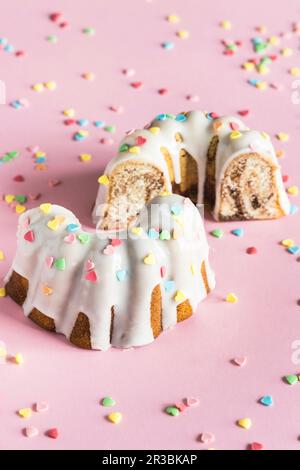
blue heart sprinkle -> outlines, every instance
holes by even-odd
[[[298,246],[294,246],[289,248],[288,249],[287,251],[291,254],[294,255],[300,253],[300,247]]]
[[[182,206],[178,205],[173,205],[171,208],[171,213],[176,216],[177,216],[181,213],[182,209]]]
[[[260,403],[263,405],[268,407],[273,405],[273,400],[272,396],[271,396],[265,395],[267,396],[263,396],[260,400]]]
[[[170,291],[174,290],[175,286],[175,282],[173,281],[166,281],[164,284],[165,290],[166,292],[170,292]]]
[[[81,125],[79,126],[84,127],[88,125],[89,124],[89,120],[87,119],[80,119],[76,121],[78,125]]]
[[[105,122],[101,120],[98,120],[94,122],[95,127],[103,127],[105,126]]]
[[[175,119],[175,120],[179,122],[183,122],[187,120],[187,117],[183,114],[178,114]]]
[[[290,215],[295,215],[298,211],[299,210],[298,206],[294,205],[291,205],[290,211]]]
[[[148,233],[148,237],[153,240],[158,240],[159,238],[159,231],[158,233],[155,229],[151,228],[152,229],[149,229]]]
[[[238,237],[243,237],[244,235],[244,229],[240,228],[236,229],[235,229],[231,231],[232,234]]]
[[[118,280],[119,281],[121,282],[125,280],[127,273],[127,271],[125,270],[120,270],[116,272],[116,276]]]
[[[80,226],[76,224],[70,224],[67,226],[67,230],[72,233],[73,232],[75,232],[79,230],[80,228]]]
[[[167,119],[167,114],[159,114],[156,118],[156,120],[161,121],[163,121]]]

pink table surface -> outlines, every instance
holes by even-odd
[[[69,345],[61,336],[48,334],[23,317],[22,310],[8,298],[0,298],[0,340],[5,342],[10,356],[20,351],[26,360],[21,367],[10,362],[0,365],[0,449],[206,449],[197,439],[200,433],[209,431],[215,434],[215,449],[244,449],[253,441],[262,442],[267,449],[298,449],[300,395],[298,386],[290,387],[283,382],[282,376],[299,372],[300,367],[292,362],[292,343],[300,338],[299,275],[300,264],[279,245],[282,239],[291,238],[300,244],[299,214],[276,222],[232,223],[218,224],[207,219],[207,231],[220,227],[226,235],[218,240],[209,235],[212,264],[217,275],[217,287],[208,300],[201,304],[198,315],[191,320],[164,334],[151,346],[126,352],[114,350],[104,353],[79,350]],[[0,155],[15,149],[20,152],[20,158],[0,166],[0,194],[42,193],[40,201],[27,203],[27,208],[46,201],[62,204],[74,211],[87,227],[91,227],[90,211],[97,191],[97,178],[102,172],[106,162],[115,154],[118,143],[126,130],[143,125],[160,112],[179,112],[193,107],[231,115],[242,109],[251,110],[246,123],[274,135],[282,131],[291,135],[288,143],[276,142],[276,148],[286,150],[286,158],[281,160],[284,174],[290,175],[290,185],[299,184],[299,139],[300,107],[291,103],[293,77],[288,74],[289,67],[300,66],[299,36],[293,34],[282,39],[281,45],[272,49],[275,54],[281,47],[292,47],[294,54],[273,64],[271,74],[264,79],[269,83],[282,83],[285,88],[281,92],[270,89],[261,92],[247,84],[247,74],[239,66],[253,55],[250,39],[257,34],[255,27],[265,24],[268,36],[291,31],[291,24],[300,18],[300,0],[284,2],[262,2],[257,0],[244,4],[235,1],[181,0],[114,0],[64,1],[10,0],[1,7],[0,37],[7,37],[17,50],[24,50],[27,54],[22,58],[0,51],[0,77],[7,85],[7,105],[0,106]],[[0,247],[6,258],[0,264],[0,276],[4,276],[15,253],[17,214],[3,201],[0,205]],[[76,110],[76,118],[98,119],[117,126],[116,134],[111,136],[90,124],[90,136],[83,142],[73,142],[72,136],[78,126],[63,126],[63,110],[71,107]],[[191,396],[199,397],[201,404],[174,419],[163,412],[165,406]],[[124,414],[122,423],[116,426],[105,420],[108,410],[99,405],[101,397],[112,395],[117,401],[116,409]],[[50,403],[49,413],[36,414],[27,422],[18,417],[17,410],[43,400]],[[34,171],[34,162],[26,147],[36,145],[47,153],[48,172]],[[220,41],[224,38],[243,41],[243,46],[234,57],[225,57]],[[71,28],[63,30],[49,20],[48,15],[53,11],[62,11]],[[30,89],[34,83],[52,81],[57,82],[57,89],[39,94]],[[28,423],[40,429],[40,435],[32,440],[23,436],[22,430]],[[8,105],[13,99],[27,98],[31,106],[17,111]],[[265,394],[273,395],[274,407],[266,408],[256,402]],[[235,420],[250,417],[254,425],[247,431],[238,427]],[[248,362],[243,369],[229,363],[236,356],[247,356]],[[51,440],[43,434],[51,427],[59,427],[60,439]],[[239,296],[239,304],[228,304],[223,299],[229,291]],[[170,24],[164,17],[176,12],[182,20],[179,24]],[[236,238],[229,232],[236,227],[244,227],[245,238]],[[233,26],[231,32],[219,28],[219,21],[229,19]],[[180,29],[187,29],[191,36],[184,41],[174,34]],[[84,152],[92,154],[92,162],[84,164],[77,157]],[[86,36],[81,30],[88,25],[95,28],[96,36]],[[134,68],[137,74],[131,79],[121,73],[124,68]],[[95,73],[95,81],[86,81],[80,76],[87,71]],[[168,51],[161,47],[162,41],[172,41],[176,47]],[[123,115],[109,111],[111,105],[124,106]],[[101,137],[114,137],[114,145],[100,144]],[[49,188],[49,179],[61,179],[61,186]],[[248,246],[257,246],[257,256],[246,255]],[[52,34],[58,35],[57,45],[47,42],[46,37]],[[186,101],[187,94],[199,95],[199,103]],[[130,86],[131,80],[144,82],[138,91]],[[20,174],[26,179],[23,183],[13,182],[13,177]],[[167,87],[169,94],[162,96],[156,91]]]

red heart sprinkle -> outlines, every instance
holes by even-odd
[[[237,112],[239,113],[238,114],[243,117],[247,117],[245,116],[249,115],[250,111],[248,110],[241,110]]]
[[[35,239],[35,236],[33,231],[28,231],[26,234],[25,232],[24,239],[27,241],[31,243],[33,243]]]
[[[76,121],[72,119],[68,119],[64,120],[64,122],[65,125],[70,125],[75,124]]]
[[[287,183],[289,180],[289,176],[287,175],[283,175],[282,179],[284,183]]]
[[[113,247],[117,247],[121,245],[122,244],[122,240],[118,239],[111,239],[111,244]]]
[[[168,93],[168,89],[164,88],[162,88],[158,90],[158,93],[161,95],[166,95]]]
[[[47,436],[53,439],[57,439],[59,436],[59,432],[57,428],[51,428],[53,429],[49,429],[46,433]]]
[[[250,449],[256,451],[264,450],[262,449],[264,448],[263,444],[256,442],[254,442],[250,444]]]
[[[16,176],[12,179],[16,182],[24,182],[25,178],[21,175],[18,175]]]
[[[140,88],[143,84],[142,82],[133,82],[129,85],[132,85],[130,86],[137,89]]]
[[[97,274],[95,271],[90,271],[86,274],[85,278],[88,282],[89,281],[93,283],[96,283],[98,279]]]
[[[136,139],[136,145],[139,146],[143,146],[147,141],[147,139],[142,136],[138,136]]]
[[[166,267],[164,266],[162,266],[160,272],[161,270],[161,277],[164,278],[166,273]]]
[[[258,252],[257,248],[253,247],[249,247],[247,250],[247,254],[252,255],[258,254],[256,253]]]

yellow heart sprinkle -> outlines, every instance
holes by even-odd
[[[81,161],[84,162],[88,162],[92,159],[92,155],[91,154],[83,153],[85,154],[81,154],[80,157]]]
[[[17,214],[21,214],[25,212],[26,211],[26,207],[22,205],[18,204],[17,206],[16,204],[15,211]]]
[[[42,151],[38,151],[35,153],[35,157],[38,158],[46,156],[46,153]]]
[[[155,135],[159,133],[160,132],[160,128],[158,127],[152,127],[149,129],[149,133],[150,132]]]
[[[179,230],[178,230],[174,228],[172,233],[172,237],[174,240],[178,240],[180,238],[180,234]]]
[[[261,132],[261,136],[266,140],[270,141],[271,140],[269,134],[265,132]]]
[[[143,228],[141,227],[133,227],[131,230],[131,232],[135,235],[140,236],[143,232]]]
[[[174,298],[175,302],[180,303],[186,300],[186,297],[184,293],[182,292],[184,291],[178,290],[176,293]]]
[[[0,347],[0,358],[5,358],[7,356],[7,352],[5,348],[4,347]]]
[[[230,303],[237,303],[238,301],[238,297],[233,293],[229,293],[226,297],[226,301]]]
[[[57,221],[56,217],[55,219],[50,220],[47,224],[48,228],[52,229],[50,230],[56,231],[58,228],[60,224],[58,219]]]
[[[282,241],[281,244],[283,246],[286,248],[290,248],[294,246],[295,246],[295,244],[293,240],[289,239],[286,239]]]
[[[285,48],[281,50],[281,54],[285,57],[291,57],[289,56],[293,55],[293,50],[289,48]]]
[[[119,412],[113,412],[108,415],[108,420],[114,424],[118,424],[122,419],[122,414]]]
[[[0,298],[2,298],[6,296],[6,290],[3,286],[1,289],[0,287]]]
[[[295,77],[299,77],[300,75],[300,68],[298,67],[292,67],[294,68],[290,69],[290,74]]]
[[[297,186],[293,186],[289,188],[288,188],[287,192],[289,192],[287,193],[293,196],[297,196],[299,192],[299,190]]]
[[[220,26],[222,29],[229,30],[232,28],[232,25],[230,21],[228,20],[224,20],[220,22]]]
[[[248,430],[249,429],[252,427],[252,422],[250,418],[243,418],[245,419],[240,419],[237,423],[239,427],[243,428]]]
[[[256,88],[258,88],[260,90],[266,90],[268,85],[267,84],[266,82],[259,82],[258,84],[257,82]]]
[[[34,84],[32,87],[33,90],[39,93],[43,92],[44,90],[44,85],[41,83],[36,83],[38,84]]]
[[[15,200],[15,196],[13,195],[6,195],[5,198],[5,202],[9,204],[10,204]]]
[[[45,83],[44,82],[44,86],[48,89],[51,90],[55,90],[57,86],[56,82],[52,81],[50,81]]]
[[[31,417],[32,413],[32,409],[30,408],[23,408],[25,409],[20,409],[18,412],[19,416],[25,419],[29,419]]]
[[[242,137],[242,134],[238,131],[233,131],[230,136],[230,140],[231,139],[233,140],[238,139]]]
[[[109,185],[109,179],[107,175],[103,175],[98,178],[98,183],[106,186]]]
[[[129,149],[129,153],[134,154],[139,154],[141,149],[140,148],[139,146],[134,146]]]
[[[175,14],[171,14],[170,16],[169,14],[167,18],[168,22],[173,23],[178,23],[180,20],[179,16]]]
[[[144,260],[144,264],[149,265],[154,265],[156,262],[154,255],[151,253],[145,257]]]
[[[72,108],[68,108],[70,109],[65,109],[63,112],[64,115],[70,117],[74,117],[75,115],[75,110]]]
[[[179,38],[184,39],[188,38],[190,34],[187,30],[181,30],[176,33]]]
[[[250,62],[247,62],[243,64],[243,68],[247,71],[253,71],[255,67],[254,63]]]
[[[196,274],[196,269],[195,264],[192,264],[190,267],[191,272],[193,276]]]
[[[40,205],[40,209],[44,214],[48,214],[50,213],[52,208],[52,204],[50,203],[45,203]]]
[[[270,73],[270,69],[264,65],[262,65],[258,67],[258,71],[261,75],[265,75],[264,76],[269,74]]]
[[[281,132],[279,133],[278,133],[276,137],[279,138],[277,139],[283,142],[285,142],[289,140],[289,135],[287,133]]]
[[[23,364],[24,360],[23,355],[21,353],[17,353],[15,356],[14,361],[15,359],[15,363],[19,365]]]
[[[280,42],[280,38],[277,36],[272,36],[268,39],[270,40],[268,41],[270,45],[278,45]]]
[[[42,291],[44,295],[48,296],[52,294],[53,293],[53,289],[48,286],[49,285],[46,285],[42,286]]]
[[[0,261],[3,261],[5,259],[4,254],[4,252],[0,250]]]

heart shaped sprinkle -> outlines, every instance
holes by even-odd
[[[129,145],[127,144],[122,144],[119,148],[119,153],[123,153],[128,152],[129,148]]]
[[[209,444],[214,442],[215,440],[215,435],[209,432],[205,432],[205,433],[200,434],[199,439],[201,443],[205,444]]]
[[[66,263],[65,258],[59,258],[54,261],[54,266],[57,270],[64,271],[66,268]]]
[[[118,281],[123,282],[125,280],[127,273],[127,271],[125,270],[119,270],[118,272],[117,270],[116,276],[118,280]]]
[[[87,233],[80,233],[77,237],[81,244],[82,243],[84,245],[88,243],[90,240],[90,235]]]
[[[162,266],[160,271],[162,279],[163,278],[164,278],[166,274],[166,267],[164,266]]]
[[[93,261],[89,259],[88,259],[85,264],[85,269],[86,271],[90,271],[94,269],[95,267],[95,265]]]
[[[165,411],[168,415],[175,417],[179,415],[180,413],[179,409],[177,407],[173,406],[170,406],[166,408]]]
[[[111,397],[104,397],[101,402],[102,406],[107,407],[112,407],[116,405],[116,401]]]
[[[153,240],[155,240],[159,239],[159,233],[156,229],[152,228],[150,229],[149,229],[148,233],[148,237]]]
[[[171,280],[170,281],[166,281],[164,284],[165,290],[167,292],[172,292],[170,291],[174,290],[175,286],[175,282]]]
[[[71,234],[69,235],[68,235],[64,238],[64,242],[68,244],[70,244],[74,243],[76,239],[75,235]]]
[[[238,131],[233,131],[230,135],[230,139],[233,140],[234,140],[238,139],[242,137],[242,134]]]
[[[159,236],[160,240],[165,241],[167,241],[171,239],[171,235],[169,231],[167,230],[162,230],[162,231]]]
[[[229,293],[226,297],[226,302],[231,303],[237,303],[238,301],[238,297],[233,293]]]
[[[178,205],[172,205],[171,208],[171,212],[172,214],[177,216],[181,214],[180,213],[182,212],[182,206]]]
[[[198,398],[190,397],[186,399],[186,403],[188,407],[198,406],[200,402],[200,400]]]
[[[249,430],[252,426],[252,422],[250,418],[245,418],[238,420],[237,425],[238,423],[238,426],[244,429]]]
[[[238,228],[233,230],[232,229],[231,233],[236,236],[239,237],[243,237],[244,235],[244,229],[240,228]]]
[[[46,266],[50,269],[53,265],[54,259],[55,258],[51,256],[47,256],[45,260],[45,262]]]
[[[298,377],[295,375],[287,375],[289,376],[285,376],[285,378],[286,382],[290,385],[295,385],[298,381]]]
[[[144,264],[149,265],[154,265],[156,262],[154,255],[151,253],[145,257],[144,260]]]
[[[236,357],[238,358],[234,358],[232,361],[235,365],[239,367],[243,367],[245,366],[247,362],[247,358],[245,357]]]
[[[54,231],[56,231],[58,228],[60,224],[59,220],[56,218],[54,219],[53,219],[49,221],[48,220],[47,227],[50,229]]]
[[[223,237],[224,236],[224,232],[220,229],[216,229],[212,231],[211,234],[214,237],[219,239]]]
[[[176,303],[178,303],[182,302],[186,300],[186,297],[184,293],[182,292],[184,291],[178,290],[176,294],[175,295],[174,299]]]
[[[107,186],[109,185],[109,179],[107,175],[103,175],[98,178],[98,183],[102,185]]]
[[[142,136],[138,136],[136,139],[136,145],[139,146],[143,146],[147,141],[147,139],[146,138]]]
[[[109,256],[114,254],[115,252],[115,248],[110,244],[103,250],[103,254],[106,255],[108,255]]]
[[[24,435],[29,438],[33,438],[37,436],[39,433],[38,429],[33,426],[29,426],[24,429]]]
[[[48,203],[45,203],[40,205],[40,209],[44,214],[48,214],[50,213],[52,208],[52,204]]]
[[[35,240],[35,236],[33,231],[27,231],[29,232],[25,233],[24,238],[27,242],[33,243]]]
[[[49,296],[53,293],[53,289],[47,285],[46,284],[42,286],[42,291],[45,296]]]
[[[57,428],[51,428],[53,429],[49,429],[46,433],[46,434],[49,438],[56,439],[59,437],[59,432]]]
[[[249,450],[256,451],[260,451],[264,449],[264,445],[260,443],[256,442],[252,442],[254,443],[251,443],[249,447],[251,449]]]
[[[72,233],[78,231],[80,228],[80,226],[76,224],[72,223],[70,224],[68,224],[67,228],[68,232]]]
[[[39,413],[41,412],[45,412],[49,410],[49,404],[46,402],[36,402],[34,406],[34,410]]]
[[[19,416],[25,419],[29,419],[31,417],[32,413],[32,409],[30,408],[23,408],[18,411]]]
[[[129,153],[134,154],[139,154],[140,152],[140,147],[138,146],[134,146],[130,148],[129,149]]]
[[[122,240],[118,239],[111,239],[110,243],[113,247],[117,247],[122,245]]]
[[[141,227],[133,227],[131,230],[132,233],[137,236],[141,236],[143,232],[143,228]]]
[[[238,123],[232,122],[231,121],[230,126],[233,131],[237,131],[240,127]]]
[[[110,413],[107,418],[108,418],[108,419],[111,423],[116,424],[120,423],[122,419],[122,414],[119,412],[112,412],[114,413]]]
[[[273,400],[272,396],[266,395],[262,397],[259,401],[261,404],[267,407],[273,406],[274,403]]]
[[[90,271],[86,274],[85,279],[90,282],[95,283],[97,282],[98,278],[97,273],[93,270],[94,271]]]

